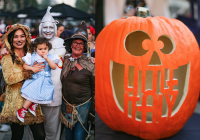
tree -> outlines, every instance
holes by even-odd
[[[95,14],[95,0],[76,0],[75,7],[76,5],[76,8],[81,10],[90,14]]]
[[[17,7],[21,7],[21,4],[23,4],[23,8],[21,9],[23,9],[30,6],[38,7],[38,5],[37,0],[13,0],[13,3],[14,1],[17,5]]]
[[[29,6],[33,6],[33,7],[37,8],[39,5],[37,1],[38,0],[24,0],[24,3],[25,7],[24,8]]]
[[[27,7],[32,6],[37,8],[38,6],[37,0],[5,0],[4,3],[4,11],[8,11],[9,9],[10,13],[11,12],[16,12],[14,10],[16,10],[16,9],[13,7],[15,4],[18,9],[17,10],[19,10],[23,8],[23,9]],[[8,9],[7,8],[7,5],[11,6],[12,7],[14,8],[12,8]],[[10,10],[11,9],[13,9],[11,11]]]
[[[51,4],[50,0],[42,0],[41,4],[40,5],[39,9],[44,9],[51,5]]]

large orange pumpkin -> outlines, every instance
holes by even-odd
[[[199,69],[199,48],[196,39],[190,30],[180,21],[163,17],[149,17],[145,18],[132,16],[134,17],[123,18],[112,22],[103,29],[96,39],[96,82],[95,80],[96,88],[96,99],[95,106],[98,114],[104,123],[114,130],[121,131],[146,139],[158,139],[172,136],[180,130],[193,113],[197,103],[199,95]]]

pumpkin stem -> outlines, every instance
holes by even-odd
[[[137,10],[137,17],[141,17],[146,18],[146,17],[150,16],[149,9],[147,8],[142,7],[138,7]]]

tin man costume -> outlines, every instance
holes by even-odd
[[[43,105],[41,105],[42,111],[46,119],[46,123],[44,123],[46,135],[46,140],[59,140],[60,138],[61,126],[61,122],[59,117],[60,113],[61,106],[62,102],[62,87],[60,79],[61,69],[62,71],[63,61],[64,55],[66,52],[65,46],[63,46],[64,40],[60,38],[56,37],[57,32],[57,28],[56,23],[57,23],[53,18],[50,13],[51,6],[50,8],[50,5],[47,9],[47,11],[42,20],[40,25],[39,26],[39,32],[40,36],[47,38],[52,45],[52,49],[49,52],[49,54],[56,54],[60,57],[60,61],[57,65],[57,67],[55,70],[51,70],[51,77],[53,82],[54,88],[53,100],[51,104]],[[34,139],[29,135],[28,134],[28,139],[30,140]]]

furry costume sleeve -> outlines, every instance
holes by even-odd
[[[12,59],[10,55],[7,55],[3,57],[1,62],[3,75],[5,80],[6,84],[10,85],[15,84],[29,78],[30,76],[31,78],[31,73],[26,71],[25,72],[22,66],[22,64],[17,64],[12,62]]]

